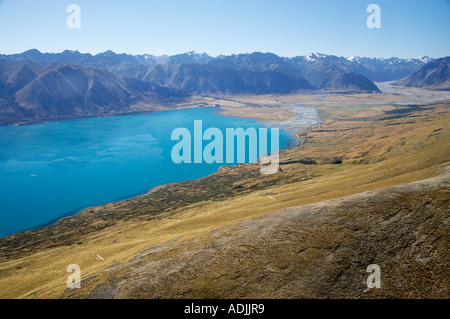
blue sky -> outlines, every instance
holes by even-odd
[[[66,49],[94,53],[103,52],[110,49],[118,53],[143,54],[175,54],[190,51],[205,52],[212,55],[253,52],[272,52],[282,56],[296,56],[316,52],[348,57],[354,55],[373,57],[415,57],[427,55],[435,58],[450,55],[450,0],[282,0],[126,0],[38,0],[0,0],[0,53],[17,53],[33,48],[46,52],[60,52]],[[81,29],[69,29],[66,24],[67,17],[66,8],[71,2],[81,7]],[[378,4],[381,9],[381,29],[368,29],[366,19],[370,14],[365,11],[370,3]]]

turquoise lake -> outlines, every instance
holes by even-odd
[[[178,141],[171,141],[172,131],[176,128],[183,127],[193,131],[194,120],[203,120],[203,130],[212,127],[218,128],[225,134],[225,128],[264,128],[262,124],[250,119],[222,116],[216,108],[195,108],[134,115],[90,118],[29,125],[0,127],[0,237],[49,224],[62,217],[73,215],[85,208],[136,196],[144,193],[155,186],[172,182],[196,179],[217,171],[222,164],[174,164],[171,159],[171,150]],[[292,131],[280,130],[280,149],[291,147],[297,143]],[[204,141],[203,146],[210,142]]]

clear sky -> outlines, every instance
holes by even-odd
[[[435,58],[450,55],[450,0],[271,0],[90,0],[0,0],[0,53],[17,53],[33,48],[46,52],[60,52],[66,49],[96,54],[110,49],[117,53],[169,55],[190,51],[205,52],[211,55],[254,52],[272,52],[281,56],[291,57],[316,52],[348,57],[354,55],[373,57],[415,57],[427,55]],[[72,3],[81,6],[81,29],[69,29],[65,23],[69,15],[66,11],[67,6]],[[369,29],[365,23],[369,15],[366,11],[367,6],[373,3],[381,7],[381,29]]]

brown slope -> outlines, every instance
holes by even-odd
[[[292,207],[271,213],[260,218],[211,232],[209,236],[175,245],[161,245],[148,249],[125,265],[116,268],[111,274],[108,282],[97,286],[85,297],[90,298],[384,298],[449,298],[447,266],[450,258],[446,253],[448,246],[448,224],[450,220],[450,166],[441,176],[425,180],[339,198],[304,206]],[[382,289],[367,290],[366,282],[367,276],[366,269],[369,264],[377,264],[381,267]]]

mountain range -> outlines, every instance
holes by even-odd
[[[109,50],[95,55],[66,50],[60,53],[43,53],[33,49],[18,54],[0,55],[0,125],[31,123],[43,121],[113,114],[123,114],[153,110],[156,105],[167,106],[174,101],[179,102],[192,95],[257,94],[287,94],[299,92],[330,92],[347,93],[380,92],[374,81],[392,81],[411,76],[433,60],[428,57],[411,59],[389,58],[340,57],[317,53],[289,58],[270,53],[259,52],[212,57],[204,53],[189,52],[171,56],[117,54]],[[426,77],[428,82],[438,78],[448,81],[448,70],[431,74],[426,70],[403,83],[407,85],[417,80],[421,74]]]
[[[133,107],[140,104],[147,105],[147,110],[152,110],[151,107],[187,97],[186,93],[133,78],[125,77],[119,77],[104,69],[90,68],[72,64],[52,63],[41,63],[25,61],[12,61],[0,60],[0,125],[32,123],[36,122],[113,114],[135,113]]]
[[[115,74],[140,78],[144,76],[149,67],[161,64],[179,64],[188,63],[205,64],[234,69],[253,69],[275,71],[294,74],[305,78],[317,87],[320,83],[315,80],[314,74],[329,68],[342,73],[349,73],[354,72],[365,76],[372,81],[390,81],[400,79],[414,72],[433,59],[428,57],[411,58],[407,59],[393,57],[388,59],[380,58],[370,58],[353,56],[348,58],[318,53],[312,53],[306,56],[288,57],[280,57],[272,53],[264,53],[258,52],[225,56],[212,57],[205,53],[200,54],[193,51],[181,54],[169,56],[156,56],[148,54],[141,55],[119,54],[109,51],[93,55],[89,53],[81,53],[77,51],[66,50],[60,53],[42,53],[34,48],[23,53],[8,55],[0,55],[0,59],[22,61],[68,63],[81,65],[89,67],[103,68]]]
[[[400,85],[412,87],[417,87],[428,88],[436,90],[450,90],[450,56],[438,59],[437,59],[427,64],[412,74],[394,83],[397,85]]]
[[[296,92],[300,90],[311,90],[315,89],[308,81],[297,75],[275,71],[262,69],[236,69],[220,67],[208,64],[186,63],[181,64],[177,64],[157,65],[151,68],[142,78],[142,80],[166,86],[188,92],[195,95],[206,94],[284,94]]]

